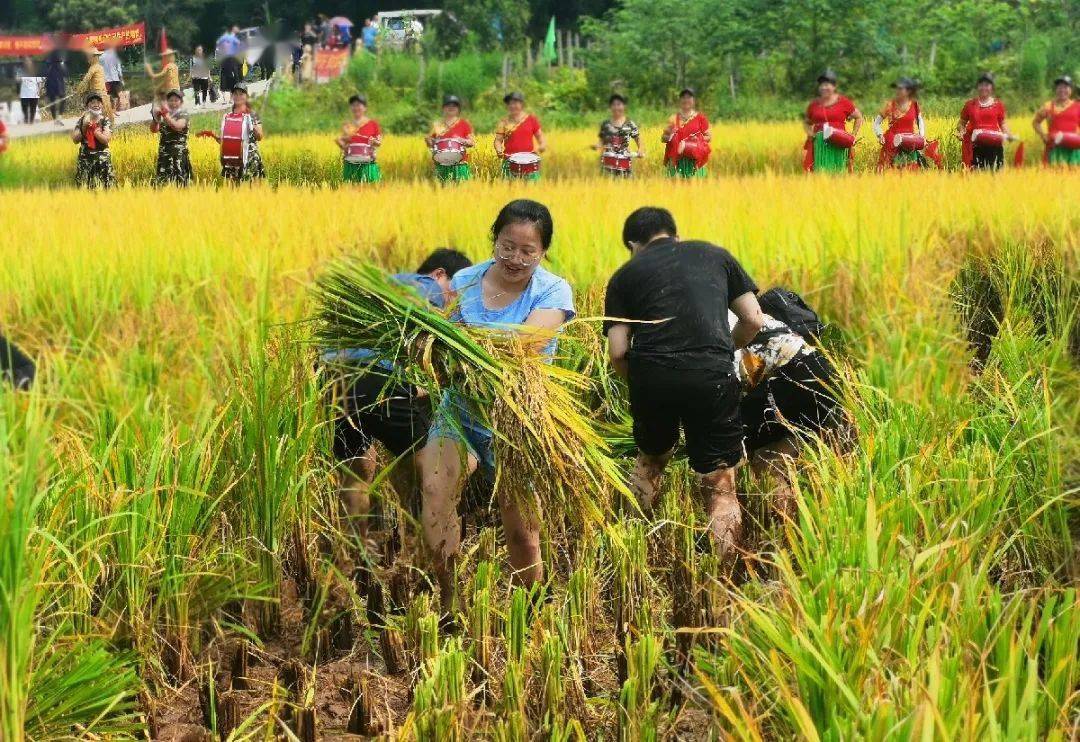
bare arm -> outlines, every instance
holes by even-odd
[[[878,113],[875,117],[872,123],[873,130],[878,140],[884,145],[884,131],[882,126],[883,120],[882,116]]]
[[[637,153],[639,157],[645,157],[646,155],[644,147],[642,145],[640,135],[634,137],[634,141],[637,149]]]
[[[264,132],[262,122],[254,125],[252,132],[253,137],[255,141],[261,141],[264,136]]]
[[[83,119],[80,118],[71,134],[71,138],[73,142],[78,143],[82,142],[83,138]]]
[[[860,109],[856,108],[851,115],[853,122],[852,136],[857,136],[859,131],[863,125],[865,119]]]
[[[732,339],[736,349],[744,347],[754,338],[764,325],[764,318],[756,296],[751,292],[747,292],[731,301],[729,307],[739,320],[732,329]]]
[[[535,139],[536,139],[538,152],[544,152],[547,148],[546,139],[542,130],[536,132]]]
[[[111,129],[99,128],[95,133],[95,138],[107,144],[110,142],[112,135]]]
[[[527,345],[538,352],[554,337],[555,333],[566,321],[566,313],[560,309],[533,309],[518,332],[528,338]]]
[[[631,333],[629,324],[613,324],[608,331],[608,352],[611,365],[619,376],[626,378],[628,374],[628,364],[627,355],[629,350]]]
[[[967,128],[969,122],[967,117],[963,115],[959,119],[956,134],[957,137],[962,139]]]
[[[1049,138],[1049,134],[1044,128],[1044,123],[1048,117],[1048,114],[1045,108],[1040,108],[1035,114],[1032,121],[1032,126],[1037,135],[1045,142],[1048,142]]]
[[[186,117],[174,118],[167,112],[164,117],[167,124],[175,131],[183,131],[187,129],[188,125],[188,120]]]
[[[493,144],[495,151],[501,158],[505,153],[505,134],[497,132],[494,137]]]

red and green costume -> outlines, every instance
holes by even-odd
[[[962,159],[965,169],[970,169],[973,163],[974,151],[972,137],[974,130],[1003,131],[1006,114],[1005,106],[1001,101],[995,98],[989,105],[984,105],[976,98],[968,100],[963,107],[961,116],[967,123],[962,136]]]
[[[359,163],[343,161],[343,181],[360,183],[369,182],[379,182],[381,178],[381,170],[377,162]],[[344,128],[345,134],[350,140],[369,141],[381,136],[381,129],[378,122],[373,119],[369,119],[364,123],[358,126],[354,123],[346,124]]]
[[[1061,133],[1080,133],[1080,100],[1073,100],[1059,111],[1053,101],[1047,102],[1044,108],[1048,127],[1050,142],[1045,146],[1043,160],[1045,164],[1080,166],[1080,149],[1068,149],[1064,147],[1054,145],[1053,141],[1056,134]]]
[[[709,122],[702,113],[697,112],[684,122],[680,114],[672,115],[668,125],[673,135],[666,145],[664,160],[669,176],[692,177],[704,177],[707,173],[706,165],[711,154],[711,148],[706,138],[709,133]],[[698,143],[693,157],[680,152],[680,144],[693,138]]]
[[[453,138],[466,139],[473,137],[473,128],[467,120],[458,118],[449,127],[442,121],[438,121],[433,125],[430,135],[433,139]],[[435,164],[435,173],[438,180],[442,182],[460,181],[471,179],[471,171],[468,161],[468,154],[467,149],[460,162],[454,165]]]
[[[812,127],[812,135],[804,143],[804,170],[808,172],[838,172],[851,171],[853,164],[853,150],[835,146],[824,139],[823,129],[826,124],[836,130],[846,130],[848,120],[854,115],[856,108],[853,102],[845,96],[839,94],[834,102],[827,105],[816,99],[810,102],[806,111],[806,120]]]
[[[541,131],[540,121],[532,114],[528,114],[519,122],[515,123],[504,117],[498,124],[496,130],[496,136],[502,138],[503,144],[503,173],[505,177],[512,177],[507,159],[511,155],[521,153],[531,153],[535,152],[534,140]],[[537,172],[522,178],[526,180],[539,180],[540,173]]]
[[[901,111],[894,100],[890,100],[880,112],[881,120],[887,125],[883,135],[884,143],[879,154],[878,169],[882,171],[887,168],[918,169],[929,167],[928,160],[941,167],[942,160],[937,141],[928,142],[923,151],[906,151],[896,148],[895,137],[901,134],[921,134],[921,111],[917,101],[911,101],[905,109]]]

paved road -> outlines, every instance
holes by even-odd
[[[63,128],[53,121],[39,121],[33,124],[16,124],[8,126],[8,136],[12,139],[53,134],[72,128],[78,118],[79,114],[62,118]],[[117,113],[115,125],[120,126],[151,122],[151,104],[145,104]],[[208,103],[195,107],[192,89],[185,89],[184,93],[185,97],[185,105],[191,114],[226,109],[229,105],[228,95],[221,95],[217,103]],[[269,81],[261,81],[249,84],[249,89],[253,97],[259,96],[266,91]]]

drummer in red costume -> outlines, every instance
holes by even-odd
[[[434,122],[426,141],[428,147],[433,150],[435,159],[435,175],[440,182],[453,182],[471,179],[471,171],[468,161],[468,154],[463,150],[476,146],[471,124],[461,116],[461,99],[454,95],[446,95],[443,101],[442,120]],[[441,140],[448,140],[455,145],[454,151],[440,154],[439,149]],[[439,160],[443,157],[449,158],[445,164]],[[457,162],[449,161],[458,158]]]
[[[343,180],[347,182],[379,182],[381,178],[381,171],[376,160],[377,149],[382,144],[382,133],[378,122],[367,116],[367,97],[361,94],[354,94],[349,99],[352,120],[343,125],[342,132],[336,141],[343,152]]]
[[[526,112],[524,107],[525,101],[523,94],[519,92],[511,92],[504,97],[504,102],[507,108],[507,116],[499,121],[495,130],[494,147],[497,154],[503,160],[502,169],[505,177],[521,177],[513,174],[509,158],[514,155],[527,153],[540,154],[546,150],[546,143],[539,120],[532,114]],[[523,177],[526,180],[539,180],[539,169]]]
[[[881,146],[878,169],[895,168],[917,169],[929,167],[932,159],[940,168],[941,160],[936,140],[927,144],[925,137],[925,122],[916,98],[918,85],[912,78],[902,77],[895,84],[895,95],[885,105],[873,121],[873,129]]]
[[[696,95],[694,89],[686,88],[679,93],[679,111],[669,119],[661,138],[665,146],[664,162],[667,167],[669,176],[694,177],[703,177],[707,175],[706,165],[711,154],[709,122],[705,116],[696,109]]]
[[[1009,131],[1006,121],[1006,110],[1004,104],[994,96],[995,90],[993,75],[984,72],[977,81],[977,96],[967,101],[962,110],[958,126],[957,135],[962,141],[962,158],[965,169],[1000,169],[1004,163],[1004,140],[1016,138]],[[975,140],[975,132],[988,132],[991,138],[980,142]]]
[[[853,152],[851,146],[842,146],[829,140],[826,135],[832,131],[846,132],[847,121],[854,122],[848,140],[854,141],[864,121],[863,114],[850,99],[838,92],[837,87],[838,80],[835,72],[827,70],[817,77],[818,96],[809,103],[805,114],[804,127],[807,137],[804,146],[804,169],[808,172],[843,172],[852,170]]]
[[[1035,115],[1032,126],[1045,144],[1044,163],[1071,166],[1080,166],[1080,101],[1073,98],[1075,87],[1070,76],[1060,76],[1054,82],[1055,98],[1044,105]],[[1049,125],[1046,131],[1043,127],[1044,121]]]

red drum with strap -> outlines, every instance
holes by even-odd
[[[1052,139],[1055,147],[1059,147],[1070,150],[1075,150],[1080,149],[1080,133],[1072,132],[1057,132]]]
[[[375,148],[372,144],[372,138],[366,135],[354,134],[350,138],[347,144],[345,157],[345,161],[351,164],[367,164],[375,161]]]
[[[229,113],[224,116],[222,124],[220,143],[220,159],[223,166],[241,168],[246,166],[248,158],[248,146],[253,130],[251,115],[245,113]]]
[[[442,138],[435,139],[433,143],[432,152],[433,159],[437,164],[445,166],[453,166],[462,162],[465,156],[466,149],[461,140],[455,137]]]
[[[926,140],[922,135],[915,133],[901,133],[895,135],[893,139],[893,146],[898,150],[906,152],[911,152],[920,151],[926,146]]]
[[[855,142],[855,136],[844,129],[838,129],[827,123],[822,126],[822,133],[825,141],[834,146],[843,149],[848,149],[852,148]]]
[[[708,147],[708,143],[694,135],[680,143],[678,148],[680,157],[696,160],[703,158]]]
[[[611,150],[607,150],[602,153],[601,160],[601,165],[603,170],[608,173],[621,174],[629,173],[632,168],[632,158],[630,154]]]
[[[509,155],[506,159],[508,165],[508,169],[511,174],[518,177],[522,177],[534,174],[540,172],[540,158],[537,154],[529,152],[520,152]]]
[[[972,143],[981,146],[994,146],[1003,145],[1006,139],[1006,135],[1002,132],[997,130],[973,129],[971,139]]]

